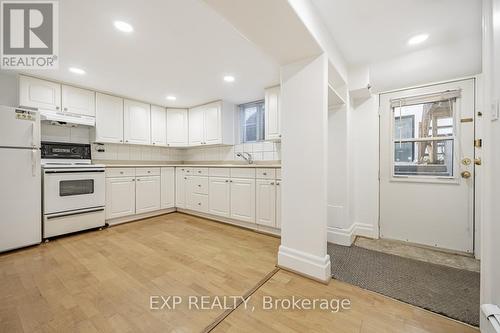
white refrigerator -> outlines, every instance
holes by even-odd
[[[41,177],[40,154],[40,121],[38,111],[4,106],[0,106],[0,252],[40,243],[41,239]]]

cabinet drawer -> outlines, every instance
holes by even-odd
[[[261,179],[275,179],[276,175],[275,169],[271,168],[260,168],[256,169],[256,178]]]
[[[193,175],[200,176],[208,176],[209,174],[209,169],[207,168],[193,168]]]
[[[209,168],[209,176],[212,177],[230,177],[230,169],[228,168]]]
[[[189,178],[190,190],[192,193],[203,194],[208,194],[209,190],[209,186],[208,177],[201,177],[193,176]]]
[[[106,171],[106,176],[107,178],[126,177],[135,177],[135,168],[107,168]]]
[[[189,198],[189,207],[190,209],[198,211],[207,213],[209,209],[209,204],[208,195],[204,194],[192,193]]]
[[[160,168],[136,168],[136,175],[137,177],[144,176],[160,176]]]
[[[231,177],[234,178],[255,178],[255,169],[251,168],[231,168]]]
[[[276,179],[282,179],[281,172],[281,168],[277,168],[276,171]]]

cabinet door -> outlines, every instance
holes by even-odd
[[[165,167],[161,169],[161,208],[163,209],[175,207],[175,172],[173,167]]]
[[[221,110],[220,103],[213,103],[204,107],[205,116],[204,114],[204,144],[218,144],[222,143],[221,120]]]
[[[167,109],[167,144],[170,146],[188,146],[188,109]]]
[[[277,228],[281,228],[281,181],[278,180],[276,183],[276,226]]]
[[[212,214],[225,217],[230,217],[230,206],[231,202],[230,191],[230,178],[209,177],[209,213]]]
[[[233,178],[230,182],[231,186],[231,218],[248,222],[255,223],[255,179],[237,179]]]
[[[95,117],[95,92],[93,91],[83,89],[65,85],[62,85],[62,105],[63,111],[81,115],[90,116]]]
[[[256,180],[256,224],[263,225],[271,227],[275,227],[276,193],[276,186],[274,180]]]
[[[150,106],[151,105],[129,100],[124,100],[124,139],[125,143],[149,145],[151,143],[150,126]]]
[[[19,76],[19,105],[22,106],[32,107],[42,109],[60,111],[61,109],[61,85],[57,83],[25,76]]]
[[[185,169],[183,168],[175,168],[175,178],[176,176],[175,185],[175,206],[178,208],[186,208],[186,185],[187,177],[185,174]]]
[[[159,210],[161,206],[161,183],[160,176],[153,176],[149,177],[136,177],[136,214],[144,213]]]
[[[204,140],[204,116],[205,112],[203,107],[198,107],[189,110],[189,132],[188,130],[189,138],[189,145],[199,145],[203,144]]]
[[[96,134],[95,142],[123,143],[123,99],[118,97],[97,93],[96,94],[96,126],[95,130]]]
[[[280,115],[281,110],[280,101],[280,86],[266,89],[265,96],[265,140],[279,140],[281,137],[280,120],[281,122]]]
[[[167,125],[166,114],[166,109],[162,107],[151,105],[151,144],[156,145],[166,146],[167,143],[166,138]]]
[[[106,208],[106,219],[110,219],[127,216],[135,214],[135,191],[136,193],[135,184],[135,177],[122,177],[120,178],[106,178],[106,198],[105,202]]]

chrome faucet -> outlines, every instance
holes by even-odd
[[[253,158],[251,154],[247,152],[240,152],[236,153],[236,156],[240,157],[247,161],[248,164],[253,164]]]

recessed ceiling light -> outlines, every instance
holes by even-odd
[[[227,82],[233,82],[235,81],[235,77],[230,75],[227,75],[223,77],[224,81]]]
[[[176,97],[174,96],[170,95],[166,97],[167,100],[174,101],[176,100]]]
[[[132,26],[128,23],[123,21],[114,21],[114,24],[115,28],[123,32],[128,33],[132,32],[134,30]]]
[[[414,36],[409,39],[408,42],[409,45],[414,45],[419,44],[427,40],[429,36],[428,34],[421,34]]]
[[[86,74],[86,72],[82,69],[75,67],[71,67],[70,66],[69,71],[75,74],[82,75]]]

